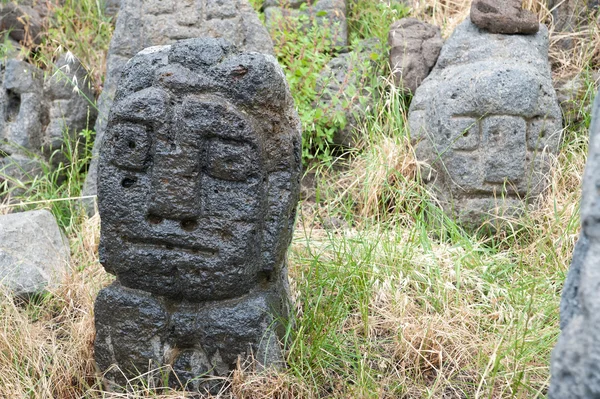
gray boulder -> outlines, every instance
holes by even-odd
[[[414,18],[404,18],[391,24],[388,36],[388,43],[391,47],[390,54],[390,64],[394,78],[395,85],[414,94],[423,80],[427,77],[436,62],[442,47],[443,41],[439,27],[420,21]]]
[[[550,166],[549,155],[557,152],[562,124],[561,113],[552,83],[548,61],[548,31],[543,25],[537,35],[506,35],[492,34],[479,29],[467,18],[445,43],[436,65],[429,76],[417,90],[409,109],[409,124],[417,158],[422,166],[421,174],[425,182],[434,190],[446,212],[466,227],[478,228],[484,222],[520,213],[541,194],[546,186]]]
[[[356,129],[363,120],[365,115],[373,105],[375,98],[373,83],[376,73],[377,65],[375,61],[380,55],[381,44],[378,39],[372,39],[359,42],[352,52],[341,54],[330,61],[321,72],[315,89],[319,95],[315,106],[326,110],[328,114],[335,117],[342,113],[346,122],[343,128],[339,129],[333,134],[333,145],[349,148],[354,147],[355,140],[361,138],[356,136]]]
[[[222,39],[203,38],[180,41],[170,46],[146,48],[127,63],[117,89],[100,155],[98,203],[101,219],[100,260],[106,270],[117,277],[117,283],[100,293],[96,303],[96,359],[99,369],[106,370],[115,362],[125,374],[108,373],[108,379],[118,384],[148,368],[149,362],[155,365],[170,365],[176,370],[169,383],[185,382],[199,376],[223,375],[233,368],[238,357],[253,354],[266,366],[280,364],[281,321],[287,317],[289,303],[286,263],[286,252],[291,240],[298,198],[301,167],[301,139],[300,124],[284,74],[273,56],[256,53],[239,53],[233,45]],[[193,389],[204,389],[204,384],[187,386]]]
[[[539,23],[536,15],[529,11],[522,8],[522,0],[473,0],[470,11],[470,16],[471,20],[475,25],[492,33],[511,34],[535,34],[539,29]]]
[[[573,260],[563,291],[561,306],[561,333],[551,358],[551,378],[548,399],[587,399],[600,397],[600,334],[600,293],[598,289],[600,282],[600,270],[598,266],[600,259],[600,209],[599,205],[600,169],[600,96],[597,96],[593,108],[593,119],[590,128],[590,138],[588,159],[584,173],[581,206],[582,235],[575,249]]]
[[[346,17],[347,9],[346,0],[320,0],[309,2],[305,0],[265,0],[264,7],[265,21],[269,30],[282,30],[281,24],[285,25],[291,23],[300,23],[302,29],[310,29],[314,24],[328,30],[328,37],[331,41],[331,47],[345,49],[348,44],[348,29]],[[306,7],[300,7],[306,4],[311,4]]]
[[[41,293],[56,288],[63,280],[67,273],[70,260],[70,251],[68,242],[61,232],[52,214],[46,210],[39,210],[0,216],[0,282],[18,296],[28,296]]]
[[[107,69],[103,92],[98,101],[99,116],[95,126],[96,136],[93,151],[93,156],[84,188],[84,195],[91,196],[96,195],[98,157],[110,109],[114,98],[117,85],[126,62],[142,49],[153,46],[170,44],[178,40],[205,36],[225,38],[244,50],[268,54],[274,54],[272,41],[253,8],[248,4],[247,0],[231,0],[227,1],[201,0],[193,2],[170,0],[121,0],[114,33],[111,42],[107,59]],[[93,212],[94,207],[92,201],[87,204],[88,212]]]

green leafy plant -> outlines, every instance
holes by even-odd
[[[274,43],[278,59],[283,68],[302,123],[303,133],[303,159],[307,161],[316,157],[327,158],[329,149],[327,145],[331,140],[334,128],[327,126],[323,119],[323,110],[313,104],[318,94],[316,90],[317,80],[322,69],[332,57],[331,49],[333,43],[329,27],[320,25],[314,20],[310,20],[308,15],[300,14],[296,16],[281,16],[276,18],[270,30],[274,39]]]

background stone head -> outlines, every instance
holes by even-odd
[[[459,26],[444,46],[435,68],[417,91],[410,108],[409,122],[418,160],[431,167],[423,175],[436,189],[446,210],[464,224],[476,226],[496,213],[515,212],[531,199],[540,194],[546,185],[549,168],[549,154],[557,152],[562,124],[560,111],[552,85],[547,55],[548,35],[544,27],[535,35],[507,35],[491,34],[479,29],[468,20]]]
[[[99,175],[99,208],[102,219],[101,262],[108,271],[117,275],[123,285],[161,295],[195,301],[236,297],[245,294],[255,286],[279,277],[291,237],[299,186],[301,137],[299,123],[284,75],[273,56],[254,53],[239,54],[226,40],[205,38],[182,41],[173,45],[146,49],[133,58],[126,67],[110,114],[106,139],[101,152]]]

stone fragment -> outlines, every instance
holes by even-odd
[[[522,9],[522,0],[473,0],[471,5],[470,16],[471,20],[475,25],[492,33],[509,34],[535,34],[539,29],[539,23],[536,15],[529,11]]]
[[[66,160],[59,150],[66,137],[74,142],[80,132],[94,122],[96,114],[93,105],[94,95],[87,78],[87,73],[79,61],[69,54],[63,54],[56,63],[52,72],[47,73],[24,61],[10,59],[0,66],[0,80],[2,84],[0,91],[0,168],[4,167],[0,173],[14,178],[14,174],[9,174],[8,170],[18,171],[19,167],[26,158],[37,164],[43,159],[54,164]],[[35,174],[25,180],[29,181],[33,179]],[[26,168],[30,173],[35,169]]]
[[[414,18],[404,18],[393,23],[390,27],[388,42],[391,48],[390,55],[390,64],[393,73],[395,85],[408,91],[414,93],[423,80],[427,77],[436,62],[443,44],[443,41],[439,27],[420,21]]]
[[[579,74],[569,77],[561,78],[554,80],[553,84],[557,94],[557,98],[562,110],[563,116],[566,123],[572,123],[580,121],[584,114],[582,111],[582,105],[585,100],[587,89],[584,76],[583,74]],[[590,111],[589,104],[585,112]]]
[[[123,382],[122,378],[136,376],[149,365],[174,367],[175,373],[169,380],[171,385],[196,379],[187,388],[204,389],[196,377],[227,374],[235,365],[238,356],[254,355],[265,366],[280,364],[281,321],[287,317],[289,302],[287,283],[286,252],[292,237],[301,171],[301,140],[300,123],[283,72],[273,56],[256,53],[238,53],[234,46],[222,39],[203,38],[180,41],[172,45],[145,49],[129,61],[124,70],[112,108],[100,157],[98,194],[101,225],[100,258],[105,270],[117,276],[117,282],[100,293],[96,305],[96,359],[99,369],[106,370],[115,362],[125,374],[107,373],[108,379],[118,384]]]
[[[302,29],[308,30],[315,24],[320,27],[328,30],[327,38],[331,41],[331,47],[344,50],[348,44],[348,30],[346,16],[346,10],[347,8],[345,0],[318,0],[310,2],[306,0],[266,0],[264,6],[265,22],[270,31],[282,31],[288,23],[299,23]]]
[[[41,293],[53,289],[62,282],[67,272],[70,260],[70,251],[68,242],[61,232],[52,214],[46,210],[40,210],[4,215],[0,217],[0,282],[18,296],[28,296]]]
[[[548,8],[552,14],[554,26],[557,32],[567,31],[571,32],[585,25],[590,21],[586,20],[595,13],[598,9],[600,2],[599,0],[548,0]]]
[[[117,85],[126,62],[138,52],[147,47],[170,44],[178,40],[205,36],[225,38],[244,50],[274,55],[273,45],[268,33],[260,21],[256,13],[246,0],[200,0],[196,1],[156,0],[121,0],[114,33],[111,42],[107,59],[107,71],[103,90],[98,101],[99,116],[95,127],[96,137],[93,149],[93,156],[84,188],[84,195],[96,195],[98,156],[111,106],[114,98]],[[93,212],[93,200],[88,206],[88,212]]]
[[[0,4],[0,30],[9,32],[9,36],[14,40],[23,44],[40,44],[42,39],[41,32],[42,34],[43,19],[38,9],[22,4],[17,4],[13,2]]]
[[[561,333],[551,358],[551,378],[548,399],[586,399],[600,397],[600,334],[600,293],[598,289],[600,282],[600,275],[598,265],[600,261],[600,209],[599,205],[600,169],[600,96],[597,96],[593,108],[593,119],[590,128],[589,152],[583,179],[581,206],[581,215],[582,229],[581,236],[576,246],[571,267],[563,291],[561,306]]]
[[[104,7],[104,14],[107,16],[111,17],[115,17],[118,13],[120,6],[121,0],[105,0]]]
[[[341,54],[333,59],[327,64],[317,80],[316,91],[320,93],[314,106],[324,109],[327,114],[333,116],[336,120],[338,114],[342,114],[346,122],[344,127],[335,131],[332,143],[337,146],[349,148],[354,147],[356,139],[361,139],[356,134],[356,129],[360,124],[369,108],[373,108],[374,96],[372,84],[376,66],[375,60],[379,58],[381,45],[378,39],[371,39],[360,42],[356,45],[353,51]]]
[[[561,113],[552,84],[548,59],[548,31],[543,26],[536,35],[495,35],[479,29],[467,18],[445,43],[436,65],[429,76],[417,90],[409,109],[409,125],[418,161],[423,166],[421,174],[425,182],[435,190],[445,211],[466,227],[478,228],[484,222],[496,219],[499,224],[503,217],[521,213],[527,204],[532,203],[546,187],[550,164],[550,155],[558,151],[562,124]]]
[[[597,13],[600,1],[596,0],[548,0],[548,8],[552,13],[554,28],[554,32],[559,38],[556,44],[564,50],[569,50],[573,48],[574,44],[574,37],[573,32],[577,32],[586,28],[590,23],[594,23],[598,15]]]

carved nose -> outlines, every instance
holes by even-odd
[[[524,178],[525,172],[526,153],[527,149],[526,144],[526,122],[523,118],[514,116],[494,116],[483,119],[482,123],[483,150],[484,156],[484,181],[488,183],[500,184],[520,181]]]
[[[155,154],[151,178],[151,199],[149,209],[149,217],[154,217],[156,221],[161,218],[181,220],[191,220],[199,218],[202,212],[201,185],[199,167],[199,155],[197,151],[186,151],[179,148],[168,152]]]

